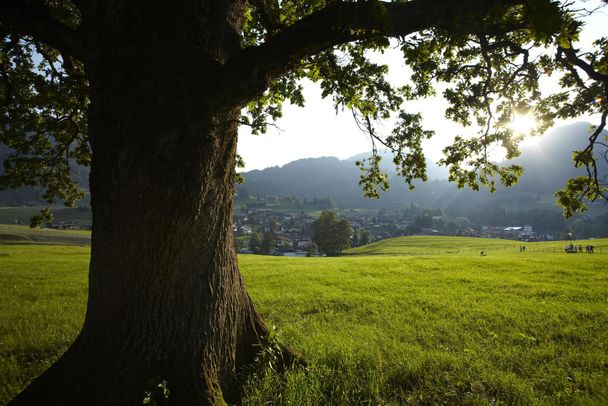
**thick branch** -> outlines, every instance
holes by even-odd
[[[225,82],[228,88],[232,88],[233,96],[244,102],[265,90],[269,82],[297,66],[306,58],[337,45],[357,40],[381,37],[403,37],[415,32],[434,27],[462,32],[464,28],[473,32],[479,29],[483,22],[473,16],[482,16],[496,4],[511,5],[525,3],[525,0],[465,0],[457,2],[448,2],[437,0],[413,0],[405,3],[394,3],[375,1],[348,3],[336,2],[329,5],[322,10],[306,17],[277,34],[273,38],[258,46],[245,49],[228,63],[226,71]],[[471,24],[464,24],[458,19],[467,19]]]
[[[571,65],[575,65],[586,73],[588,77],[594,80],[605,83],[608,82],[608,74],[604,74],[595,70],[593,66],[582,59],[577,55],[577,51],[571,47],[567,48],[559,47],[558,50],[558,56],[563,53],[566,57],[566,59]]]
[[[48,6],[41,1],[37,0],[0,0],[0,23],[4,29],[14,34],[33,37],[35,41],[42,42],[76,58],[82,59],[84,52],[84,46],[77,32],[71,28],[55,20]]]

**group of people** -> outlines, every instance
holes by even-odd
[[[583,246],[581,245],[575,246],[577,245],[570,244],[565,247],[565,252],[568,253],[582,253],[583,251]],[[589,244],[585,246],[585,252],[588,253],[594,253],[594,246]]]
[[[582,253],[583,251],[583,246],[581,245],[576,245],[570,244],[565,247],[565,252],[568,253]],[[586,253],[594,253],[594,246],[590,244],[589,244],[584,247]],[[519,251],[522,252],[526,252],[526,246],[524,245],[520,245],[519,247]],[[486,256],[485,250],[481,250],[480,253],[481,256]]]

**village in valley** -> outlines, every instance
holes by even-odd
[[[363,246],[369,243],[394,237],[411,235],[416,236],[424,235],[477,237],[511,239],[526,242],[548,241],[563,237],[547,233],[537,233],[531,225],[507,225],[503,226],[483,225],[474,225],[468,219],[460,217],[452,219],[448,217],[440,210],[430,210],[412,206],[400,211],[378,210],[336,209],[329,207],[314,211],[296,210],[291,211],[279,206],[261,207],[245,205],[235,209],[233,215],[233,229],[238,252],[247,254],[256,253],[250,244],[252,237],[261,241],[265,239],[270,246],[266,248],[265,254],[284,256],[306,256],[317,255],[319,249],[315,248],[313,225],[322,210],[335,211],[338,217],[349,222],[351,229],[351,247]],[[319,202],[326,202],[330,199],[318,199]]]
[[[314,240],[313,225],[323,211],[334,211],[339,219],[348,220],[351,229],[350,246],[355,247],[394,237],[405,236],[454,236],[511,239],[526,242],[565,240],[594,236],[588,227],[592,220],[579,219],[565,226],[559,225],[551,229],[551,218],[536,218],[537,225],[512,222],[500,223],[496,221],[480,222],[466,217],[446,214],[444,210],[423,208],[415,205],[406,206],[400,209],[372,209],[338,208],[330,198],[301,199],[291,196],[286,197],[248,196],[243,199],[237,197],[233,213],[233,230],[237,252],[244,254],[254,253],[283,256],[309,256],[320,255]],[[44,224],[44,228],[60,230],[91,230],[90,207],[81,206],[73,209],[61,208],[55,210],[55,221]],[[31,207],[18,209],[25,212],[11,219],[10,224],[29,225],[29,219],[38,209]],[[252,240],[257,240],[265,249],[252,249]]]
[[[242,193],[236,195],[233,210],[233,229],[236,251],[242,254],[257,254],[300,257],[321,255],[322,251],[315,242],[314,224],[323,212],[335,212],[337,219],[348,221],[350,233],[348,247],[359,247],[373,242],[401,236],[448,236],[494,238],[532,242],[601,237],[608,215],[597,217],[581,215],[571,220],[563,220],[559,212],[543,211],[519,211],[497,210],[496,206],[487,210],[477,209],[468,216],[439,208],[421,207],[415,204],[404,205],[400,208],[341,208],[330,198],[300,198],[293,196],[269,196],[257,194]],[[55,220],[44,224],[44,228],[59,230],[91,230],[90,207],[85,203],[75,208],[57,208],[53,210]],[[0,222],[28,225],[31,217],[37,214],[41,207],[23,207],[3,208]]]

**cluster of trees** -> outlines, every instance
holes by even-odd
[[[531,225],[536,232],[553,234],[558,238],[565,232],[571,232],[575,229],[578,236],[587,238],[592,237],[608,237],[608,213],[600,213],[579,214],[567,219],[556,209],[507,209],[498,205],[485,204],[466,210],[454,212],[448,212],[450,218],[462,218],[467,219],[472,227],[477,228],[484,225],[493,226],[514,226]]]
[[[574,233],[582,238],[599,237],[608,237],[608,213],[597,210],[591,213],[579,214],[567,219],[556,209],[509,209],[497,204],[482,203],[466,208],[454,210],[446,210],[438,208],[430,209],[411,204],[400,209],[391,211],[384,209],[378,210],[377,217],[371,220],[378,222],[380,218],[385,224],[384,229],[394,235],[409,235],[419,233],[424,228],[431,228],[448,235],[468,235],[468,231],[472,229],[478,231],[484,226],[516,226],[531,225],[535,232],[550,234],[559,239],[564,233]],[[400,221],[408,221],[411,223],[404,229],[400,230],[395,223]]]
[[[329,256],[336,256],[341,254],[342,250],[350,247],[351,243],[352,227],[348,220],[338,218],[336,212],[332,211],[323,211],[318,219],[312,224],[313,232],[313,240],[316,244],[321,252]]]
[[[568,221],[562,235],[563,240],[568,238],[565,236],[578,239],[594,237],[595,238],[603,238],[608,237],[608,214],[604,214],[592,219],[585,217],[574,218]]]
[[[415,216],[412,222],[404,231],[405,236],[418,233],[424,228],[430,228],[435,229],[442,233],[452,235],[468,235],[468,231],[472,229],[478,231],[484,226],[516,226],[531,225],[535,232],[551,234],[558,239],[568,233],[573,233],[579,238],[608,237],[608,213],[595,216],[576,216],[567,220],[556,210],[535,209],[531,210],[507,210],[500,207],[488,207],[488,212],[484,212],[481,208],[471,213],[467,216],[443,214],[440,218],[434,218],[431,210],[425,211]]]
[[[275,236],[271,231],[267,231],[262,234],[255,232],[252,233],[249,242],[249,248],[254,254],[270,255],[275,247]]]
[[[353,230],[353,232],[351,242],[351,246],[353,247],[357,247],[369,244],[371,241],[372,243],[372,237],[368,230],[359,228],[361,229]]]

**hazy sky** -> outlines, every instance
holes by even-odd
[[[358,129],[349,110],[336,113],[331,98],[322,99],[320,88],[316,84],[306,81],[304,85],[305,107],[301,108],[287,104],[283,108],[283,118],[277,122],[280,131],[271,127],[265,135],[252,136],[247,127],[242,126],[239,131],[239,142],[238,149],[246,164],[245,170],[260,169],[271,166],[283,165],[294,160],[308,157],[335,156],[342,159],[371,150],[370,140]],[[425,144],[425,150],[430,159],[437,160],[441,155],[441,150],[456,135],[474,135],[475,129],[463,129],[452,122],[444,118],[445,102],[438,97],[407,104],[409,112],[422,112],[426,128],[435,130],[436,136]],[[608,9],[604,8],[588,19],[581,41],[587,44],[594,38],[608,35]],[[388,64],[390,69],[389,77],[393,84],[403,84],[409,76],[404,64],[399,50],[392,50],[380,57],[382,61]],[[599,0],[577,1],[589,9],[601,3]],[[384,125],[385,133],[390,132],[393,123],[387,121]]]

